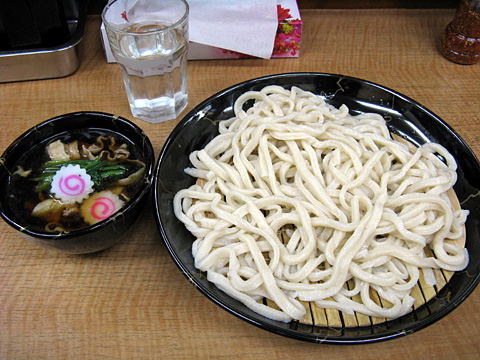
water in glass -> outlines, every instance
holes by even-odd
[[[152,122],[158,122],[176,118],[185,107],[187,103],[187,41],[181,29],[168,28],[168,24],[156,22],[154,23],[139,23],[131,25],[123,30],[135,32],[135,36],[125,32],[119,38],[118,46],[112,49],[117,61],[121,67],[128,98],[133,116]]]

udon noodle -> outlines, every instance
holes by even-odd
[[[412,152],[405,144],[392,139],[385,121],[380,115],[371,113],[351,115],[346,105],[336,108],[326,103],[323,98],[295,87],[289,90],[276,86],[269,86],[259,91],[245,92],[234,104],[235,117],[219,122],[219,134],[203,148],[189,155],[193,167],[184,170],[190,175],[203,180],[176,194],[174,201],[175,214],[196,239],[191,247],[196,268],[207,273],[207,278],[223,291],[268,318],[287,322],[293,319],[302,319],[306,311],[302,301],[312,302],[319,307],[336,309],[351,314],[355,312],[377,317],[396,318],[410,311],[415,300],[410,293],[422,273],[431,285],[436,281],[432,269],[463,270],[468,264],[468,250],[449,241],[464,236],[464,225],[469,211],[454,209],[447,192],[456,182],[456,161],[442,145],[428,142]],[[270,299],[276,306],[267,306],[261,300]],[[287,233],[288,241],[282,241],[281,232]],[[372,298],[373,291],[379,295],[380,302]],[[345,286],[347,281],[354,282],[353,288]]]

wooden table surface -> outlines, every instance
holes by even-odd
[[[264,358],[299,358],[316,357],[326,359],[401,359],[405,358],[468,359],[480,358],[480,289],[476,289],[456,310],[436,323],[416,333],[393,340],[374,344],[341,346],[314,344],[291,339],[259,329],[227,313],[205,297],[183,276],[169,255],[156,229],[153,209],[146,208],[139,222],[124,242],[98,254],[82,256],[67,255],[43,249],[23,239],[1,220],[0,225],[0,359],[50,359],[233,358],[257,359]],[[189,61],[189,104],[184,114],[207,97],[229,86],[251,78],[278,73],[304,71],[336,73],[366,79],[396,90],[418,101],[450,124],[479,156],[480,152],[480,65],[464,66],[451,63],[439,54],[438,45],[441,33],[454,14],[454,10],[305,10],[301,13],[304,23],[300,59]],[[82,42],[82,61],[80,69],[73,75],[60,79],[0,84],[0,146],[1,152],[22,132],[39,122],[63,113],[84,110],[97,110],[116,114],[132,120],[144,129],[159,153],[168,135],[181,118],[155,125],[131,117],[118,65],[106,63],[99,34],[100,19],[93,14],[88,20],[86,34]]]

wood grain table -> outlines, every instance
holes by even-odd
[[[0,225],[0,359],[7,359],[206,359],[210,358],[247,359],[304,359],[311,358],[334,359],[429,359],[480,359],[480,289],[476,289],[456,310],[436,323],[416,333],[390,341],[364,345],[337,346],[308,343],[283,337],[252,326],[228,313],[203,296],[182,274],[171,259],[156,229],[153,209],[146,208],[140,221],[123,242],[101,253],[83,256],[67,255],[42,249],[23,239],[2,221]],[[265,75],[289,72],[323,72],[349,75],[381,84],[415,99],[450,124],[479,156],[480,150],[480,65],[464,66],[451,63],[440,55],[438,48],[441,33],[454,14],[453,10],[419,10],[386,9],[382,10],[302,10],[304,29],[299,59],[257,59],[198,61],[189,62],[189,104],[183,115],[207,97],[238,82]],[[118,65],[106,63],[99,34],[100,18],[93,14],[88,20],[86,34],[81,45],[81,67],[74,75],[59,79],[0,84],[0,146],[1,152],[21,133],[39,122],[63,113],[84,110],[94,110],[117,114],[130,119],[143,128],[159,153],[168,135],[181,118],[155,125],[131,117]]]

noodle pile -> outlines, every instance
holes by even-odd
[[[321,97],[294,87],[290,91],[278,86],[269,86],[258,92],[250,91],[239,97],[234,106],[235,117],[220,122],[218,135],[201,150],[193,152],[189,157],[193,167],[185,170],[189,175],[203,180],[176,194],[174,201],[175,215],[196,238],[192,248],[196,268],[206,273],[209,281],[256,312],[269,318],[286,322],[304,317],[306,310],[301,301],[313,302],[317,307],[336,309],[351,315],[356,312],[375,317],[396,318],[410,311],[414,301],[409,291],[416,285],[422,271],[429,284],[434,285],[435,279],[432,269],[463,270],[468,264],[468,251],[448,241],[464,237],[464,225],[469,211],[454,209],[446,192],[456,183],[456,161],[440,144],[428,143],[411,152],[405,144],[392,140],[384,119],[379,114],[363,114],[352,116],[344,104],[338,109],[326,103]],[[271,300],[277,306],[271,307],[260,302],[264,298]],[[253,100],[254,104],[244,111],[244,104]],[[288,234],[288,241],[282,242],[281,232]],[[372,292],[377,292],[380,302],[373,299]],[[345,286],[347,281],[354,282],[353,288]]]

